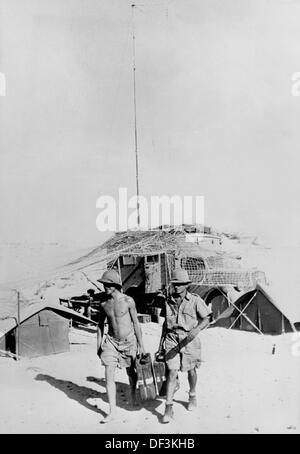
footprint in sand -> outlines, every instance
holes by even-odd
[[[115,416],[107,415],[107,416],[103,418],[100,422],[100,424],[104,424],[115,423],[119,424],[122,423],[127,423],[129,422],[129,418],[127,417],[121,417],[117,415]]]

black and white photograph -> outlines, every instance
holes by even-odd
[[[300,51],[300,0],[0,0],[0,434],[98,434],[104,448],[137,451],[146,448],[199,449],[198,435],[206,434],[300,434],[300,425]]]

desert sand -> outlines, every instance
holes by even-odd
[[[105,391],[104,370],[96,354],[96,334],[73,329],[70,333],[70,352],[32,359],[14,360],[10,358],[0,357],[0,433],[102,433],[106,434],[159,433],[183,434],[224,433],[279,433],[294,434],[300,432],[300,333],[271,336],[219,328],[211,328],[201,333],[203,362],[198,372],[198,408],[193,414],[186,410],[188,387],[186,374],[180,373],[181,386],[175,397],[174,410],[176,419],[167,425],[161,423],[165,403],[162,397],[150,402],[144,402],[136,409],[130,409],[127,402],[128,383],[125,370],[118,370],[116,376],[120,421],[104,425],[100,423],[109,408]],[[264,246],[252,238],[235,240],[224,240],[223,248],[241,256],[246,266],[256,266],[266,272],[268,283],[280,284],[284,289],[282,303],[289,299],[296,305],[300,294],[299,268],[300,258],[300,248]],[[91,285],[81,273],[74,273],[68,280],[62,279],[35,286],[29,292],[50,302],[57,302],[59,297],[68,297],[85,292]],[[30,249],[27,256],[19,249],[8,245],[2,255],[10,257],[12,263],[20,263],[20,272],[16,274],[15,268],[9,266],[7,261],[0,263],[4,280],[9,280],[4,271],[10,269],[15,278],[31,274],[33,263],[37,269],[44,269],[44,257],[49,257],[48,248],[34,260],[35,255]],[[161,326],[154,323],[143,323],[142,327],[146,348],[153,355],[159,343]],[[296,290],[297,298],[290,296]],[[65,258],[65,248],[62,252]]]
[[[200,334],[202,340],[203,362],[198,371],[198,408],[194,413],[186,410],[188,387],[186,374],[180,373],[181,386],[175,397],[174,408],[175,420],[168,424],[162,424],[161,420],[164,410],[164,398],[158,398],[153,401],[143,402],[135,409],[129,408],[127,400],[128,385],[125,370],[117,370],[116,376],[117,388],[117,401],[119,408],[119,421],[106,424],[100,424],[109,407],[105,390],[104,369],[96,355],[96,334],[72,328],[70,335],[70,352],[38,358],[16,361],[10,358],[0,357],[0,433],[97,434],[127,434],[144,433],[159,434],[250,433],[257,434],[272,433],[295,434],[300,432],[300,358],[299,338],[294,334],[287,334],[276,337],[216,328],[211,328]],[[142,327],[146,348],[152,354],[156,351],[159,340],[161,327],[154,323],[143,323]]]

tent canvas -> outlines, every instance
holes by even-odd
[[[295,323],[300,320],[300,314],[298,321],[289,315],[288,307],[284,309],[284,301],[278,304],[276,299],[270,296],[270,290],[257,283],[256,289],[243,294],[237,301],[222,313],[213,326],[216,327],[220,326],[224,327],[249,331],[260,332],[266,334],[280,334],[288,332],[292,332],[296,330]],[[288,292],[285,296],[285,300],[289,299]]]
[[[14,354],[18,353],[22,357],[29,357],[29,358],[47,355],[69,351],[69,340],[68,336],[69,330],[69,321],[65,318],[57,314],[50,310],[45,309],[40,312],[32,316],[20,324],[19,331],[16,327],[0,339],[0,349],[10,352]],[[19,336],[19,351],[17,351],[17,346]]]
[[[76,312],[58,305],[33,304],[22,310],[20,316],[20,324],[18,328],[17,318],[15,315],[7,318],[0,321],[0,350],[26,357],[35,357],[65,352],[70,350],[69,337],[69,321],[72,320],[85,324],[94,322],[89,319]]]

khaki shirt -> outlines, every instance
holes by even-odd
[[[185,297],[178,307],[178,305],[173,297],[169,298],[166,302],[166,323],[167,331],[175,331],[178,329],[182,329],[188,332],[198,325],[199,319],[203,319],[210,315],[211,311],[206,304],[202,298],[198,295],[187,292]]]

